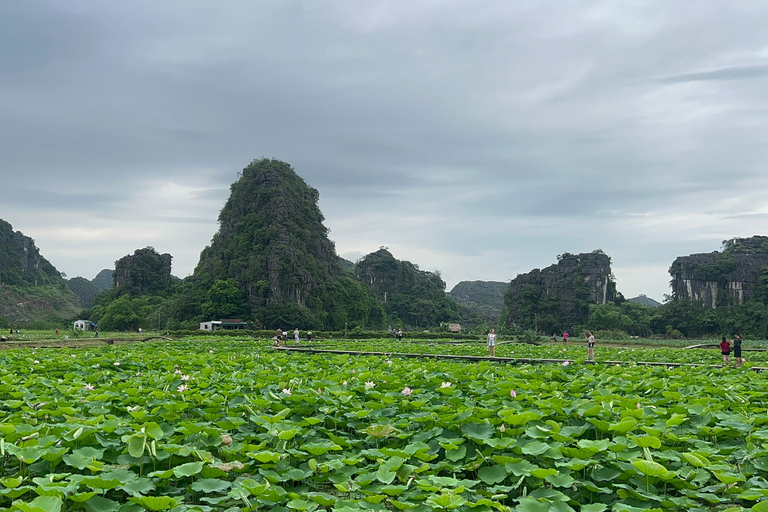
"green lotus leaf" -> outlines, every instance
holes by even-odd
[[[603,512],[608,509],[608,505],[601,503],[595,503],[593,504],[589,504],[581,505],[580,510],[582,512]]]
[[[543,479],[550,476],[556,475],[559,472],[553,468],[536,468],[530,472],[530,475],[534,477],[539,479]]]
[[[691,453],[682,453],[682,456],[691,464],[696,467],[708,467],[712,464],[703,456],[699,454]]]
[[[12,489],[16,488],[20,486],[24,480],[24,476],[19,476],[15,477],[5,477],[0,480],[0,484],[7,488]]]
[[[120,508],[120,504],[116,501],[102,497],[103,496],[96,495],[87,500],[84,504],[87,512],[116,512]]]
[[[652,448],[657,449],[661,448],[661,441],[657,437],[651,436],[644,436],[636,438],[632,438],[638,446],[645,448]]]
[[[649,476],[660,477],[666,476],[669,472],[666,467],[656,462],[644,460],[635,460],[637,461],[632,461],[632,465],[645,475]]]
[[[499,483],[506,479],[508,473],[503,465],[494,465],[492,466],[484,466],[479,469],[477,473],[479,479],[485,483],[491,485]]]
[[[398,469],[402,466],[406,459],[399,457],[392,457],[381,464],[377,470],[376,477],[379,481],[385,484],[391,484],[395,477]]]
[[[63,502],[61,498],[53,496],[39,496],[30,502],[26,503],[18,501],[13,501],[13,507],[23,512],[58,512],[61,510]]]
[[[204,478],[196,481],[191,485],[191,489],[198,492],[202,492],[208,494],[216,492],[222,492],[230,488],[230,482],[223,480],[212,478]]]
[[[67,499],[77,503],[83,503],[91,498],[96,495],[96,491],[91,491],[87,492],[83,492],[71,494],[67,496]]]
[[[535,441],[527,444],[521,448],[523,453],[529,455],[537,456],[542,454],[551,448],[548,443],[543,442]]]
[[[469,423],[462,426],[461,429],[465,436],[477,441],[482,441],[490,439],[496,433],[496,429],[494,426],[487,423]]]
[[[609,430],[621,433],[626,433],[635,429],[637,425],[637,420],[631,417],[626,417],[616,424],[612,424],[608,427],[608,431]]]
[[[146,445],[146,436],[143,434],[136,434],[129,437],[128,444],[128,452],[132,457],[139,458],[143,455]]]
[[[131,497],[129,500],[142,506],[151,511],[159,511],[168,510],[175,507],[179,504],[179,500],[166,496],[142,496],[140,497]]]
[[[203,467],[203,462],[197,461],[199,462],[193,462],[187,463],[177,466],[173,468],[173,474],[178,478],[186,477],[194,475],[201,472]]]

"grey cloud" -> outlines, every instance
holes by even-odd
[[[757,65],[755,66],[733,67],[723,68],[705,72],[690,73],[667,77],[660,79],[659,82],[664,83],[673,83],[703,81],[718,81],[762,79],[768,77],[768,65]]]
[[[11,221],[20,197],[30,209],[97,209],[112,201],[102,217],[167,225],[207,223],[200,211],[136,212],[120,192],[148,180],[203,183],[195,201],[224,202],[238,171],[259,156],[285,159],[320,195],[327,226],[340,237],[339,252],[369,251],[389,242],[385,238],[364,249],[353,245],[370,226],[353,222],[365,211],[380,215],[382,237],[409,241],[408,249],[468,257],[492,246],[509,257],[481,265],[499,270],[498,279],[553,263],[555,254],[612,247],[614,261],[671,262],[670,255],[709,249],[694,229],[669,244],[665,238],[638,241],[633,233],[612,233],[610,223],[636,214],[702,212],[718,207],[712,199],[737,197],[764,173],[767,97],[761,79],[768,75],[764,62],[766,6],[758,2],[700,2],[696,7],[662,1],[614,6],[561,3],[500,4],[357,2],[352,1],[256,3],[236,0],[223,5],[203,0],[93,3],[79,0],[0,4],[0,43],[11,50],[0,54],[0,169],[5,197],[0,217]],[[68,196],[60,192],[74,183],[87,183],[100,199]],[[428,219],[429,225],[412,227],[400,217],[406,214]],[[462,268],[443,268],[445,280],[461,278]],[[387,232],[388,224],[409,226],[406,232]],[[698,82],[719,82],[713,91]],[[417,261],[424,269],[436,266],[428,261]],[[654,276],[664,286],[669,276]]]

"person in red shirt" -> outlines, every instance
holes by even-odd
[[[563,334],[562,339],[563,337],[563,344],[566,345],[568,340],[569,335],[567,331],[564,331]]]
[[[730,357],[731,347],[730,342],[725,338],[727,337],[722,337],[722,340],[720,344],[721,351],[723,358],[723,366],[730,366]]]

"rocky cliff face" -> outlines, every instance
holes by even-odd
[[[0,220],[0,317],[17,324],[45,323],[53,323],[75,315],[81,306],[79,299],[67,286],[66,282],[53,265],[41,255],[32,238],[14,230],[8,222]]]
[[[133,255],[127,255],[115,262],[115,270],[113,274],[114,282],[114,288],[118,289],[119,294],[128,293],[132,295],[154,295],[166,290],[171,286],[171,274],[172,256],[168,254],[158,254],[152,246],[136,250]]]
[[[461,281],[455,285],[448,295],[459,303],[471,303],[480,306],[485,306],[494,308],[500,311],[503,306],[503,296],[510,283],[491,281]]]
[[[0,220],[0,284],[19,286],[35,286],[49,284],[59,284],[64,281],[59,272],[46,259],[42,257],[32,238],[14,230],[8,222]]]
[[[519,275],[512,280],[504,296],[504,301],[507,311],[507,323],[526,328],[533,328],[546,332],[553,332],[586,323],[590,304],[600,304],[616,300],[619,296],[612,276],[610,257],[600,251],[575,255],[566,253],[558,257],[558,263],[540,270],[535,269],[528,273]]]
[[[677,257],[669,269],[672,280],[673,297],[705,307],[715,308],[728,305],[741,305],[753,298],[756,288],[760,282],[760,278],[768,265],[768,237],[762,236],[741,239],[737,238],[723,242],[723,250]]]

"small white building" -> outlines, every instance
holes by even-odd
[[[240,319],[223,319],[223,320],[204,322],[200,323],[200,330],[211,332],[222,329],[226,330],[230,330],[245,329],[247,325],[247,322],[245,322]]]
[[[89,321],[83,320],[78,320],[74,322],[74,330],[79,330],[88,331],[92,330],[92,328],[93,324]]]

